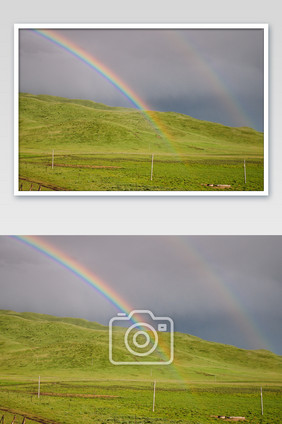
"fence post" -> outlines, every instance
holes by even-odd
[[[261,415],[263,415],[263,400],[262,387],[261,388]]]
[[[244,182],[246,185],[246,162],[244,159]]]
[[[152,154],[151,170],[151,182],[153,178],[153,168],[154,154]]]
[[[152,409],[154,413],[155,410],[155,399],[156,385],[156,380],[154,381],[153,392],[153,408]]]

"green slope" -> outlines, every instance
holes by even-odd
[[[2,374],[21,375],[31,375],[35,374],[48,375],[82,377],[121,378],[147,378],[150,367],[126,366],[113,366],[108,359],[108,328],[99,324],[80,319],[68,318],[62,318],[46,315],[30,313],[21,313],[1,310],[0,315],[0,369]],[[241,349],[231,346],[206,341],[190,335],[175,333],[175,360],[173,365],[165,366],[156,366],[154,370],[159,379],[170,380],[177,378],[213,382],[215,377],[220,381],[267,381],[278,382],[281,378],[281,357],[267,351],[253,351]],[[125,360],[129,357],[122,348],[122,341],[117,347],[118,360]],[[121,341],[123,340],[125,329],[117,329]]]
[[[166,135],[165,137],[156,130],[140,111],[133,109],[112,107],[86,100],[76,100],[44,95],[33,95],[22,92],[19,97],[19,117],[20,151],[23,152],[28,150],[49,151],[51,147],[64,151],[97,152],[111,152],[146,153],[150,150],[156,153],[169,153],[188,154],[197,156],[206,155],[243,155],[251,157],[263,157],[263,134],[249,128],[234,128],[215,123],[198,120],[182,114],[171,112],[153,112],[153,117]]]

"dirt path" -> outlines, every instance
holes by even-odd
[[[82,168],[101,169],[120,169],[123,167],[117,166],[98,165],[94,165],[74,164],[66,164],[56,163],[52,166],[56,167],[60,167],[77,168]],[[21,162],[24,163],[35,164],[39,164],[43,166],[47,166],[50,167],[53,165],[49,163],[44,163],[36,161],[26,161],[22,160]]]
[[[11,414],[19,415],[28,419],[34,421],[38,423],[45,424],[62,424],[62,422],[60,422],[37,416],[33,414],[28,413],[23,411],[11,409],[10,408],[0,407],[0,410],[6,412],[13,413]]]
[[[92,394],[84,394],[66,393],[60,393],[44,392],[40,392],[40,395],[43,396],[65,397],[84,398],[119,398],[119,396],[111,395]],[[37,392],[33,392],[29,394],[37,395]]]
[[[98,165],[91,165],[67,164],[62,164],[56,163],[58,164],[54,164],[54,166],[61,167],[78,168],[83,168],[100,169],[120,169],[122,168],[118,166],[114,166]]]

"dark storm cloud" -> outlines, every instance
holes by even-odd
[[[152,109],[188,113],[197,118],[216,121],[229,125],[250,125],[262,130],[263,90],[263,34],[262,30],[97,30],[77,30],[60,30],[63,35],[92,55],[122,80]],[[49,94],[77,98],[85,98],[118,106],[132,106],[129,102],[107,81],[72,55],[38,35],[28,30],[20,30],[20,90],[26,92]],[[226,110],[226,103],[230,103],[231,110]]]
[[[268,348],[282,354],[279,324],[281,320],[281,259],[282,237],[238,237],[234,236],[210,237],[157,237],[71,236],[61,237],[57,236],[44,238],[51,244],[91,271],[117,293],[135,309],[149,309],[159,316],[170,316],[175,320],[176,330],[194,334],[205,339],[232,344],[247,348]],[[1,270],[0,295],[0,308],[53,314],[55,315],[80,317],[107,324],[110,318],[119,311],[98,292],[80,281],[78,277],[47,257],[14,239],[1,236],[0,240]]]

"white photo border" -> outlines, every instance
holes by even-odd
[[[269,89],[269,25],[266,23],[249,24],[243,23],[224,24],[220,23],[198,24],[158,23],[154,24],[150,23],[123,23],[104,23],[86,24],[78,23],[70,24],[46,23],[42,24],[30,23],[14,24],[14,196],[61,196],[143,196],[148,197],[165,196],[200,196],[204,197],[211,196],[223,197],[238,196],[269,196]],[[260,191],[181,191],[56,191],[19,191],[19,177],[19,111],[18,107],[19,103],[19,30],[24,29],[35,29],[40,29],[262,29],[264,32],[264,133],[264,189]]]

